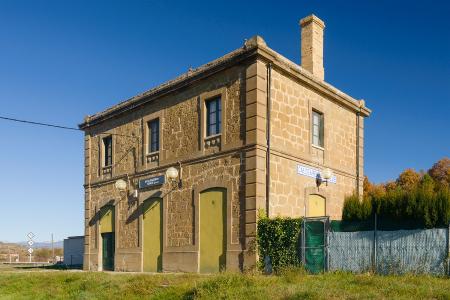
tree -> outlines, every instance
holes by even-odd
[[[434,164],[431,169],[428,170],[428,174],[440,185],[448,187],[450,186],[450,159],[446,157],[445,157]]]
[[[420,181],[421,177],[419,173],[415,172],[412,168],[408,168],[400,174],[396,181],[397,186],[401,187],[404,190],[409,192],[415,189]]]
[[[369,195],[371,194],[374,187],[374,186],[369,180],[367,176],[364,176],[363,187],[363,191],[364,195]]]
[[[386,192],[389,192],[394,190],[398,187],[397,186],[396,182],[392,181],[390,181],[384,184],[384,185]]]

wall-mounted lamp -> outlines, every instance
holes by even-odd
[[[177,186],[181,186],[181,163],[180,165],[180,173],[175,167],[171,167],[167,169],[166,174],[167,181],[168,181],[172,188]]]
[[[122,180],[124,179],[120,179],[115,182],[115,187],[119,192],[123,192],[127,190],[127,185],[126,181]]]
[[[327,168],[326,167],[323,171],[318,174],[317,173],[316,183],[318,187],[324,182],[326,183],[326,186],[328,186],[328,181],[332,178],[333,174],[331,169]]]
[[[115,182],[115,187],[119,192],[120,194],[124,193],[126,194],[128,190],[128,184],[125,180],[121,179],[120,179]],[[132,197],[137,199],[138,197],[138,190],[134,190],[132,194],[131,195]]]

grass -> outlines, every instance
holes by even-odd
[[[181,274],[143,274],[109,273],[53,270],[4,268],[0,268],[0,299],[381,299],[450,299],[450,280],[446,278],[418,275],[388,276],[380,276],[368,274],[357,275],[346,273],[328,273],[320,275],[309,275],[299,270],[287,270],[276,276],[266,276],[255,273],[242,274],[236,273],[226,273],[215,275]]]

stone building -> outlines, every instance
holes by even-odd
[[[344,197],[355,192],[362,194],[363,171],[364,119],[371,113],[362,100],[357,100],[324,82],[323,45],[324,22],[312,15],[301,20],[301,66],[285,58],[267,46],[262,37],[256,36],[246,41],[242,47],[220,58],[92,116],[88,116],[80,126],[85,132],[85,246],[84,269],[89,270],[213,272],[223,269],[242,270],[254,266],[256,261],[255,242],[257,216],[263,211],[270,216],[328,216],[339,220]],[[179,175],[171,181],[165,175],[168,168],[175,168]],[[320,184],[329,172],[327,183]]]

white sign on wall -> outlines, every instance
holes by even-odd
[[[297,174],[313,178],[318,179],[316,178],[321,178],[320,171],[320,170],[306,166],[302,165],[297,165]],[[330,180],[328,180],[329,183],[333,183],[336,184],[337,180],[335,175],[333,175]]]

